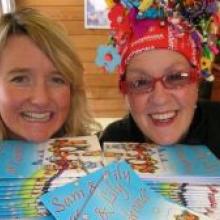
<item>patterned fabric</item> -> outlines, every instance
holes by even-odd
[[[159,48],[164,48],[176,51],[184,55],[192,64],[196,66],[200,74],[211,82],[214,78],[211,73],[211,67],[215,56],[219,54],[220,46],[220,2],[217,0],[133,0],[106,0],[109,10],[108,17],[110,21],[110,34],[109,41],[107,45],[111,45],[117,49],[118,56],[115,51],[111,59],[105,54],[99,55],[99,61],[97,65],[103,68],[108,72],[110,62],[111,66],[111,72],[118,70],[121,76],[124,74],[126,66],[130,59],[136,54],[148,50]]]

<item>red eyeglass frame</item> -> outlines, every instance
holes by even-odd
[[[119,88],[122,94],[127,94],[128,92],[128,82],[126,82],[126,79],[123,75],[119,81]],[[190,72],[190,76],[191,76],[189,80],[189,83],[188,84],[194,83],[198,81],[200,77],[200,76],[197,69],[192,69]],[[153,87],[152,91],[153,90],[155,85],[157,81],[160,81],[161,83],[164,87],[164,88],[169,89],[173,89],[171,88],[167,87],[164,83],[163,79],[165,75],[162,76],[153,78]],[[174,89],[176,88],[172,88]]]

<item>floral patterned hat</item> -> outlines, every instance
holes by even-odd
[[[184,55],[205,79],[211,81],[215,78],[211,73],[211,68],[214,57],[220,52],[220,2],[217,0],[106,0],[109,10],[108,17],[110,21],[110,35],[108,45],[100,45],[97,51],[96,64],[101,67],[107,72],[111,73],[115,71],[119,72],[121,78],[124,75],[126,66],[134,55],[145,51],[160,48],[164,48],[176,51]]]

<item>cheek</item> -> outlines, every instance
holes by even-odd
[[[64,109],[69,110],[70,106],[70,102],[71,96],[72,95],[69,88],[66,88],[62,90],[57,93],[57,95],[55,95],[54,99],[55,97],[56,101],[57,105],[62,109]]]
[[[20,94],[19,91],[12,89],[2,87],[4,88],[0,88],[0,108],[2,112],[2,109],[10,109],[8,110],[15,108],[21,104],[24,99],[24,94]]]
[[[128,107],[131,112],[138,113],[144,111],[145,107],[146,109],[147,99],[147,95],[145,94],[143,95],[128,95],[127,98],[127,102],[129,107]]]
[[[190,109],[194,108],[198,99],[198,86],[195,84],[193,84],[191,85],[185,89],[178,93],[176,93],[176,96],[178,96],[178,99],[182,106],[184,106],[186,108],[190,108]]]

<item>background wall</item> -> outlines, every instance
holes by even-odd
[[[124,116],[125,112],[125,105],[122,97],[118,90],[117,83],[117,74],[104,74],[95,66],[94,61],[95,59],[97,46],[107,42],[107,34],[108,30],[92,29],[84,29],[84,0],[16,0],[17,7],[24,7],[26,6],[35,8],[63,25],[67,31],[71,38],[74,46],[77,50],[85,69],[85,78],[87,89],[87,93],[91,109],[95,117],[108,117],[112,118]]]

